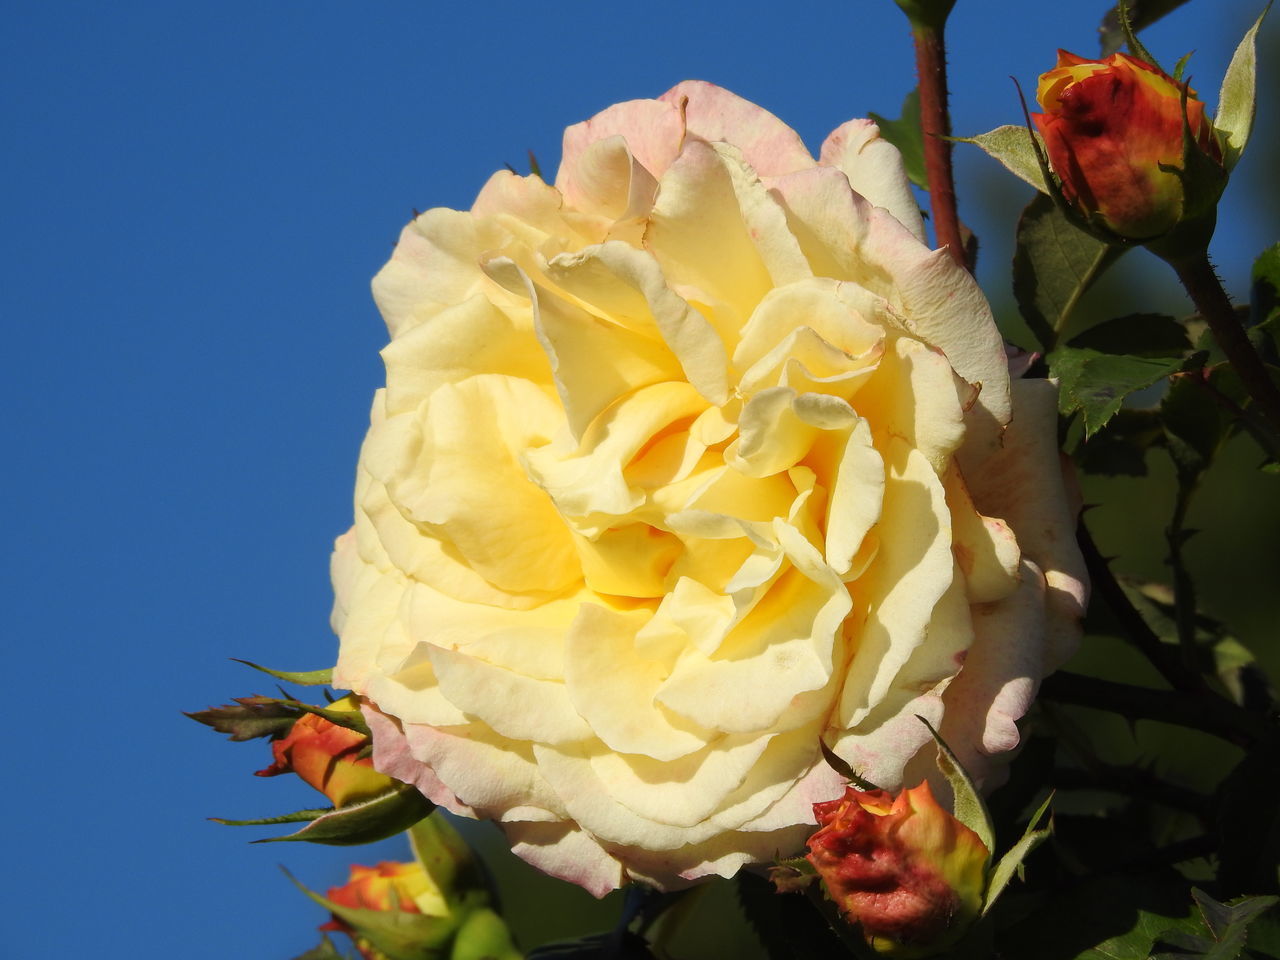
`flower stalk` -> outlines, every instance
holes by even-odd
[[[913,22],[913,33],[919,88],[924,157],[929,189],[931,210],[938,247],[946,247],[957,264],[971,270],[963,243],[958,215],[952,163],[944,32],[945,15],[929,23]]]

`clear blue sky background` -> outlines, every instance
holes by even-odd
[[[684,77],[708,78],[774,110],[815,147],[832,126],[870,110],[893,115],[914,81],[906,22],[890,0],[586,3],[289,0],[198,2],[9,0],[0,39],[4,139],[0,303],[4,326],[5,574],[9,723],[0,955],[25,959],[77,957],[289,958],[314,943],[320,911],[292,890],[274,866],[283,861],[315,889],[342,881],[347,862],[401,855],[395,844],[373,851],[245,843],[256,834],[206,823],[205,816],[260,816],[313,805],[313,795],[290,778],[254,779],[266,747],[229,744],[178,714],[269,687],[228,657],[239,656],[294,670],[332,663],[327,562],[331,539],[349,524],[352,474],[385,337],[367,287],[415,207],[466,206],[489,174],[506,162],[522,168],[530,147],[554,171],[562,128],[618,100],[657,95]],[[951,24],[955,130],[976,133],[1020,117],[1010,74],[1030,90],[1060,45],[1093,56],[1103,4],[959,1]],[[1169,62],[1195,47],[1191,73],[1211,102],[1229,54],[1262,0],[1198,0],[1148,32],[1148,44]],[[1000,200],[1002,171],[969,147],[959,152],[961,213],[984,237],[982,276],[994,298],[1005,298],[1013,217],[1028,188]],[[1243,294],[1250,255],[1276,239],[1274,209],[1249,196],[1267,182],[1269,157],[1256,151],[1231,185],[1218,252],[1230,288]],[[573,914],[580,901],[568,896],[551,913]],[[1268,101],[1261,122],[1275,125],[1276,105]],[[520,900],[518,873],[507,897]]]

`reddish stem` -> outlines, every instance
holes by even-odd
[[[936,240],[939,246],[945,246],[958,264],[968,269],[957,211],[951,157],[952,143],[947,139],[950,135],[944,37],[942,25],[935,27],[916,25],[913,32],[919,88],[924,157]]]

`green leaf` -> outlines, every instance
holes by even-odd
[[[1078,228],[1048,195],[1036,195],[1023,211],[1017,227],[1017,246],[1013,262],[1013,287],[1018,306],[1029,328],[1046,350],[1053,349],[1079,299],[1108,267],[1116,261],[1126,248],[1106,243]]]
[[[1086,439],[1094,435],[1119,411],[1126,396],[1144,389],[1177,372],[1197,366],[1202,356],[1164,358],[1106,354],[1093,350],[1062,346],[1048,356],[1052,376],[1060,380],[1059,409],[1066,416],[1080,410],[1083,418]]]
[[[1093,475],[1141,477],[1147,475],[1146,454],[1151,447],[1164,441],[1164,428],[1157,410],[1121,408],[1112,419],[1085,444],[1081,445],[1076,454],[1076,461],[1081,470]]]
[[[970,137],[953,138],[954,142],[969,143],[977,146],[1025,182],[1043,193],[1047,191],[1044,175],[1035,149],[1034,141],[1043,144],[1040,137],[1024,126],[1004,125],[985,133]]]
[[[983,917],[989,912],[1015,874],[1021,875],[1023,860],[1052,834],[1052,825],[1042,829],[1037,829],[1040,822],[1048,810],[1053,798],[1052,793],[1041,805],[1032,817],[1022,837],[1000,860],[993,870],[985,896],[982,911]]]
[[[1280,242],[1266,249],[1255,261],[1251,273],[1252,284],[1251,288],[1249,326],[1255,330],[1264,330],[1272,340],[1270,347],[1273,354],[1280,345],[1275,340],[1280,331]],[[1256,343],[1265,352],[1268,345]]]
[[[299,685],[330,685],[332,681],[332,668],[314,671],[297,672],[277,671],[243,659],[231,658],[233,661],[244,664],[252,668],[281,680]]]
[[[1141,31],[1189,0],[1133,0],[1127,4],[1131,29],[1135,32]],[[1126,43],[1126,36],[1121,18],[1118,4],[1105,15],[1099,28],[1101,49],[1101,56],[1105,58],[1120,50]]]
[[[1192,346],[1185,327],[1172,317],[1156,314],[1132,314],[1103,322],[1072,338],[1070,346],[1096,350],[1104,353],[1163,358],[1181,356],[1191,350]]]
[[[1280,902],[1280,898],[1273,896],[1255,896],[1238,901],[1230,905],[1220,903],[1197,888],[1192,887],[1192,895],[1199,909],[1203,925],[1199,933],[1189,933],[1183,930],[1172,930],[1162,934],[1157,945],[1174,947],[1175,951],[1154,954],[1151,960],[1234,960],[1241,956],[1246,944],[1250,925],[1262,914]]]
[[[322,940],[319,945],[294,958],[294,960],[349,960],[348,955],[340,952],[326,934],[322,934]]]
[[[184,713],[190,718],[228,735],[231,741],[240,742],[261,737],[279,738],[287,735],[302,712],[272,698],[247,697],[236,699],[235,703],[209,708],[203,711]]]
[[[1206,395],[1205,388],[1194,383],[1189,377],[1175,379],[1161,403],[1159,411],[1166,445],[1175,464],[1180,487],[1190,489],[1213,461],[1227,438],[1232,420]]]
[[[522,955],[512,942],[511,933],[505,921],[493,910],[487,907],[480,907],[469,911],[456,934],[449,960],[522,960]]]
[[[455,914],[445,917],[433,917],[421,913],[396,910],[383,911],[347,907],[339,904],[310,890],[287,871],[281,868],[289,878],[304,894],[358,931],[360,936],[391,960],[444,960],[448,956],[446,948],[457,927],[460,918]]]
[[[224,825],[239,826],[251,826],[314,821],[321,816],[333,812],[334,808],[327,807],[325,808],[311,808],[273,817],[243,820],[235,820],[223,818],[209,818],[214,822]]]
[[[370,843],[395,835],[407,829],[431,813],[435,806],[412,785],[404,784],[371,800],[353,804],[325,813],[311,821],[308,826],[292,834],[252,841],[256,843],[287,841],[306,841],[332,845],[354,845]]]
[[[1002,956],[1040,960],[1147,960],[1155,937],[1170,929],[1191,930],[1196,926],[1183,879],[1172,871],[1163,874],[1092,877],[1052,896],[997,937]]]
[[[881,136],[896,147],[901,153],[906,174],[913,184],[927,190],[928,183],[924,157],[923,133],[920,123],[920,108],[919,91],[917,87],[909,93],[903,102],[900,119],[892,120],[872,112],[868,114],[880,129]]]
[[[1270,0],[1262,13],[1246,33],[1237,47],[1225,73],[1219,95],[1217,114],[1214,119],[1214,126],[1221,136],[1223,151],[1223,164],[1229,172],[1239,160],[1247,144],[1252,128],[1255,109],[1257,60],[1256,51],[1256,35],[1270,6]]]
[[[995,852],[994,830],[988,811],[975,785],[952,751],[927,719],[917,714],[917,718],[924,724],[931,734],[937,746],[937,764],[953,791],[954,817],[974,832],[982,842],[991,856]]]

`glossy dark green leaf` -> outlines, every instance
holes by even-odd
[[[313,820],[304,828],[292,834],[254,841],[258,843],[286,841],[304,841],[333,845],[356,845],[370,843],[393,836],[409,828],[432,812],[434,805],[413,786],[405,784],[373,799],[327,812]]]
[[[1189,0],[1129,0],[1128,7],[1131,26],[1134,31],[1140,31],[1182,5]],[[1106,13],[1099,28],[1102,57],[1106,57],[1120,50],[1127,43],[1121,22],[1118,4]]]
[[[1091,437],[1088,443],[1081,445],[1076,455],[1076,463],[1084,472],[1097,475],[1138,477],[1147,475],[1146,453],[1151,447],[1164,442],[1164,427],[1157,410],[1122,408],[1103,428]]]
[[[1220,903],[1200,890],[1193,887],[1192,894],[1201,914],[1202,928],[1194,932],[1173,930],[1161,935],[1156,945],[1162,951],[1153,955],[1151,960],[1235,960],[1243,956],[1250,926],[1257,918],[1280,902],[1280,898],[1273,896],[1258,896],[1246,898],[1231,904]]]
[[[1094,350],[1061,346],[1049,356],[1050,371],[1060,382],[1059,409],[1065,416],[1079,411],[1082,416],[1086,440],[1100,430],[1120,409],[1126,396],[1147,388],[1173,374],[1198,365],[1202,358],[1198,355],[1190,358],[1172,357],[1162,358],[1107,354]]]
[[[1108,267],[1116,261],[1126,248],[1107,244],[1075,226],[1048,195],[1038,194],[1023,211],[1017,227],[1017,246],[1013,262],[1013,283],[1015,297],[1024,320],[1043,348],[1050,350],[1056,345],[1079,299]]]
[[[1132,314],[1102,322],[1084,331],[1070,340],[1070,346],[1107,353],[1149,357],[1164,357],[1179,356],[1191,350],[1192,346],[1185,326],[1166,314]]]
[[[894,121],[871,111],[869,116],[877,125],[883,138],[897,147],[902,156],[905,172],[912,183],[927,190],[928,183],[924,157],[923,135],[920,123],[920,102],[918,89],[913,89],[904,100],[900,118]]]

